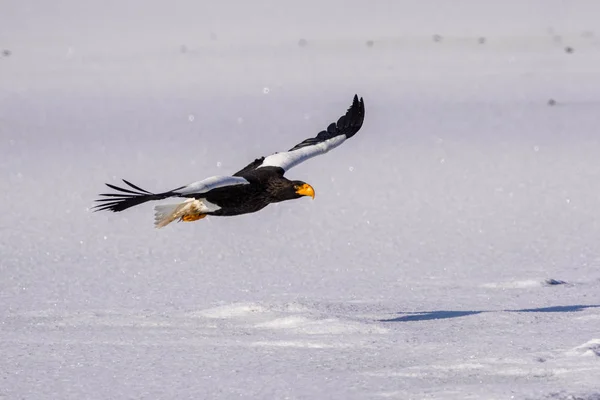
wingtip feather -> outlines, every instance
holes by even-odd
[[[103,193],[98,196],[104,196],[105,198],[97,199],[93,201],[100,203],[91,208],[94,211],[108,211],[119,212],[134,206],[140,204],[153,200],[158,200],[169,197],[174,193],[170,192],[166,192],[158,194],[155,194],[144,189],[122,178],[122,180],[130,189],[114,185],[106,182],[105,185],[117,193]]]

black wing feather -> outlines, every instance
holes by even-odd
[[[296,150],[308,146],[314,145],[340,135],[344,135],[348,138],[350,138],[356,134],[361,128],[364,120],[365,112],[363,99],[355,95],[352,104],[347,111],[346,114],[338,119],[337,123],[332,123],[324,130],[318,133],[316,137],[307,139],[293,147],[289,151]]]
[[[130,186],[131,187],[141,192],[143,192],[149,194],[154,194],[146,190],[142,189],[139,187],[124,179],[123,178],[123,182]]]
[[[263,162],[265,158],[266,157],[262,157],[255,160],[239,171],[232,175],[235,176],[244,176],[245,173],[252,171],[259,167]]]
[[[134,206],[153,200],[161,200],[175,195],[172,191],[156,194],[152,193],[137,186],[123,179],[124,183],[136,191],[120,187],[107,183],[105,184],[110,188],[115,190],[121,193],[108,193],[98,195],[110,198],[102,198],[94,201],[102,203],[91,208],[96,212],[106,210],[115,212],[119,212]]]
[[[296,150],[308,146],[314,145],[340,135],[346,135],[347,138],[351,138],[361,129],[365,115],[364,101],[355,94],[352,105],[350,106],[345,115],[339,118],[337,122],[331,123],[326,130],[319,132],[316,137],[307,139],[293,147],[289,151]],[[256,169],[262,165],[265,157],[261,157],[252,162],[242,169],[234,174],[234,176],[242,176]]]

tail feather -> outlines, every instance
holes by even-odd
[[[120,187],[107,183],[106,184],[108,187],[119,192],[120,193],[106,193],[98,195],[107,197],[95,200],[95,201],[101,203],[91,208],[95,211],[101,211],[106,210],[115,212],[119,212],[140,204],[150,201],[156,200],[160,200],[176,195],[172,192],[173,191],[155,194],[145,190],[123,179],[124,183],[134,190]]]
[[[191,198],[181,203],[175,204],[158,205],[154,207],[155,213],[155,220],[154,224],[156,228],[162,228],[177,219],[183,220],[185,216],[195,216],[195,219],[199,219],[207,214],[202,214],[202,204],[201,200]]]

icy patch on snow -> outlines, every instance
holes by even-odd
[[[285,317],[262,323],[255,325],[259,328],[282,329],[292,329],[300,327],[307,324],[311,322],[309,318],[297,316],[291,316],[289,317]]]
[[[453,375],[460,374],[464,371],[468,374],[474,374],[474,371],[483,370],[486,366],[479,363],[469,363],[465,363],[442,365],[423,365],[408,367],[398,371],[379,371],[367,373],[368,376],[391,377],[418,378],[422,378],[426,377],[430,378],[434,377],[439,378],[445,377],[451,374]]]
[[[559,392],[554,392],[549,394],[548,396],[544,397],[544,399],[553,400],[600,400],[600,392],[592,393],[568,393],[564,391]]]
[[[194,312],[187,313],[186,315],[190,317],[201,317],[219,319],[241,318],[258,313],[264,313],[270,311],[261,305],[254,303],[237,303],[235,304],[227,305]]]
[[[578,320],[585,321],[595,321],[600,320],[600,313],[596,314],[594,314],[578,316],[576,319]]]
[[[482,359],[477,362],[471,362],[443,365],[432,364],[407,367],[399,370],[383,370],[366,373],[367,376],[383,377],[387,378],[438,379],[442,380],[471,379],[479,380],[490,376],[532,379],[546,379],[563,375],[597,373],[598,368],[593,366],[576,366],[561,362],[550,365],[542,364],[535,365],[526,359],[520,360],[505,360],[501,359]]]
[[[173,322],[164,316],[153,312],[133,312],[126,310],[96,310],[69,312],[60,313],[53,310],[42,310],[38,311],[30,311],[15,315],[13,318],[21,319],[34,326],[71,327],[168,327],[173,325]]]
[[[544,285],[543,281],[531,280],[525,280],[521,281],[499,282],[495,282],[483,284],[480,286],[484,288],[503,289],[520,289],[537,287],[541,287]]]
[[[249,303],[235,303],[186,313],[186,316],[194,318],[232,319],[242,318],[250,316],[264,316],[275,313],[296,313],[309,312],[310,308],[294,302],[280,304],[278,303]]]
[[[319,342],[309,341],[303,340],[305,341],[258,341],[251,344],[251,346],[260,347],[271,347],[294,348],[321,349],[341,348],[346,347],[354,347],[350,345],[345,345],[341,343],[336,344],[328,343],[330,344]]]
[[[135,314],[127,314],[105,313],[92,312],[92,313],[83,312],[75,315],[66,317],[62,321],[56,322],[56,326],[94,326],[117,327],[168,327],[172,326],[172,322],[157,318],[151,315]]]
[[[285,330],[311,335],[327,335],[356,334],[379,334],[388,333],[387,329],[380,327],[352,321],[345,321],[335,318],[319,319],[315,319],[302,316],[291,316],[287,317],[279,318],[256,325],[259,328],[279,330]]]

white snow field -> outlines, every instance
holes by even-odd
[[[434,0],[412,1],[154,1],[2,0],[0,14],[0,399],[507,399],[600,400],[600,1],[532,1]],[[320,131],[344,113],[356,92],[366,100],[364,129],[340,147],[292,169],[286,176],[311,183],[317,196],[269,206],[258,213],[228,218],[211,218],[154,229],[152,202],[120,213],[94,213],[89,210],[105,182],[119,184],[122,177],[151,191],[169,190],[208,176],[230,174],[260,156],[287,149]]]

